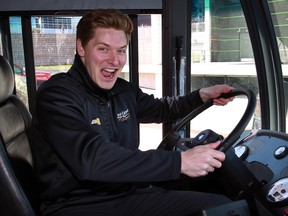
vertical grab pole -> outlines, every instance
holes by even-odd
[[[176,95],[180,95],[180,81],[181,65],[182,58],[183,42],[183,36],[177,36],[176,39],[176,55],[175,60],[176,68],[175,83],[176,91]]]

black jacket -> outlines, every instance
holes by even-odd
[[[90,78],[80,58],[76,54],[74,63],[68,72],[55,75],[41,85],[37,93],[36,114],[33,118],[33,135],[32,148],[37,175],[40,181],[41,195],[42,200],[52,200],[58,197],[64,197],[70,194],[76,194],[80,196],[86,193],[101,194],[112,194],[127,188],[133,182],[153,182],[177,179],[180,174],[181,162],[180,153],[161,150],[152,150],[144,152],[138,150],[139,143],[137,123],[157,123],[174,120],[185,115],[202,103],[198,90],[184,97],[168,97],[161,99],[156,99],[151,95],[145,94],[141,90],[125,80],[119,78],[111,90],[103,90],[97,87]]]

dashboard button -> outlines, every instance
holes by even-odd
[[[285,146],[281,146],[277,148],[274,153],[274,157],[277,159],[281,159],[285,157],[288,153],[288,148]]]

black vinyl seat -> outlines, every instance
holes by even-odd
[[[0,215],[6,216],[30,216],[39,215],[39,197],[37,183],[35,180],[33,173],[33,163],[31,151],[28,139],[28,134],[27,132],[31,123],[31,115],[23,103],[13,94],[14,88],[14,77],[12,69],[8,61],[2,56],[0,56]]]

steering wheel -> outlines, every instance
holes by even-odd
[[[235,127],[230,133],[222,142],[218,147],[217,150],[225,152],[236,142],[241,135],[245,129],[254,113],[256,105],[256,97],[253,91],[248,89],[236,88],[225,94],[221,94],[219,98],[228,98],[241,95],[246,95],[248,99],[248,103],[247,104],[246,109],[238,123]],[[184,117],[178,124],[173,127],[170,131],[164,138],[160,144],[157,149],[172,150],[177,147],[185,151],[189,148],[184,144],[193,141],[193,138],[183,138],[177,133],[194,118],[201,113],[213,105],[213,99],[210,99]]]

